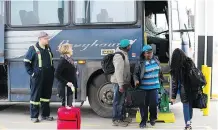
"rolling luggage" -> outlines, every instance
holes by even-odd
[[[80,129],[81,123],[81,119],[80,108],[76,108],[75,105],[75,93],[73,93],[73,105],[72,107],[68,107],[67,104],[67,88],[65,88],[65,107],[61,107],[58,109],[57,116],[58,116],[57,121],[57,130],[62,130],[66,129],[71,130],[75,130]]]

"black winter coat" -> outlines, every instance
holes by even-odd
[[[180,98],[182,103],[186,103],[191,101],[192,100],[192,96],[193,94],[191,90],[191,87],[189,81],[189,77],[188,79],[190,72],[190,71],[194,66],[195,68],[195,65],[193,61],[189,58],[183,63],[182,69],[181,67],[180,71],[181,72],[177,74],[179,75],[172,75],[172,99],[176,99],[177,93],[179,89],[180,93]],[[179,85],[180,83],[180,87]]]
[[[70,83],[71,81],[75,88],[75,94],[77,94],[77,78],[76,71],[77,71],[74,65],[68,62],[65,58],[61,57],[59,61],[58,65],[55,72],[55,77],[57,78],[58,82],[58,92],[59,96],[63,97],[64,95],[65,97],[65,87],[67,87],[67,91],[68,95],[72,95],[73,94],[71,88],[66,86],[69,81]]]

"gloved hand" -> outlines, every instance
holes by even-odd
[[[73,85],[71,88],[72,92],[75,92],[75,87]]]

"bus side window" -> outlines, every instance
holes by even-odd
[[[53,26],[60,25],[67,25],[65,24],[69,23],[69,3],[68,1],[64,1],[58,0],[60,1],[13,1],[9,2],[11,3],[10,13],[11,11],[10,21],[11,21],[10,25],[15,26],[36,26],[40,25],[44,26],[49,25],[55,25]],[[62,15],[58,15],[58,10],[59,10],[62,9]],[[61,16],[62,18],[60,19],[59,17]]]
[[[135,1],[115,1],[117,2],[111,1],[97,1],[99,0],[86,1],[80,0],[82,1],[75,1],[74,9],[75,15],[74,17],[75,21],[73,21],[77,24],[90,24],[88,23],[95,24],[107,24],[126,23],[132,23],[136,21],[136,5]]]
[[[4,4],[3,6],[4,2],[5,1],[0,1],[0,24],[3,24],[4,22]]]

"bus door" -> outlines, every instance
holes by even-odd
[[[169,1],[169,10],[168,8],[169,13],[170,25],[171,39],[170,41],[171,45],[171,55],[173,51],[173,50],[177,48],[179,48],[183,50],[190,58],[194,59],[194,49],[195,45],[194,36],[194,29],[192,25],[191,27],[190,20],[191,13],[195,12],[194,11],[194,1],[196,0],[183,1],[175,0],[171,0],[173,1]]]
[[[0,1],[0,64],[3,64],[4,62],[4,1]]]

